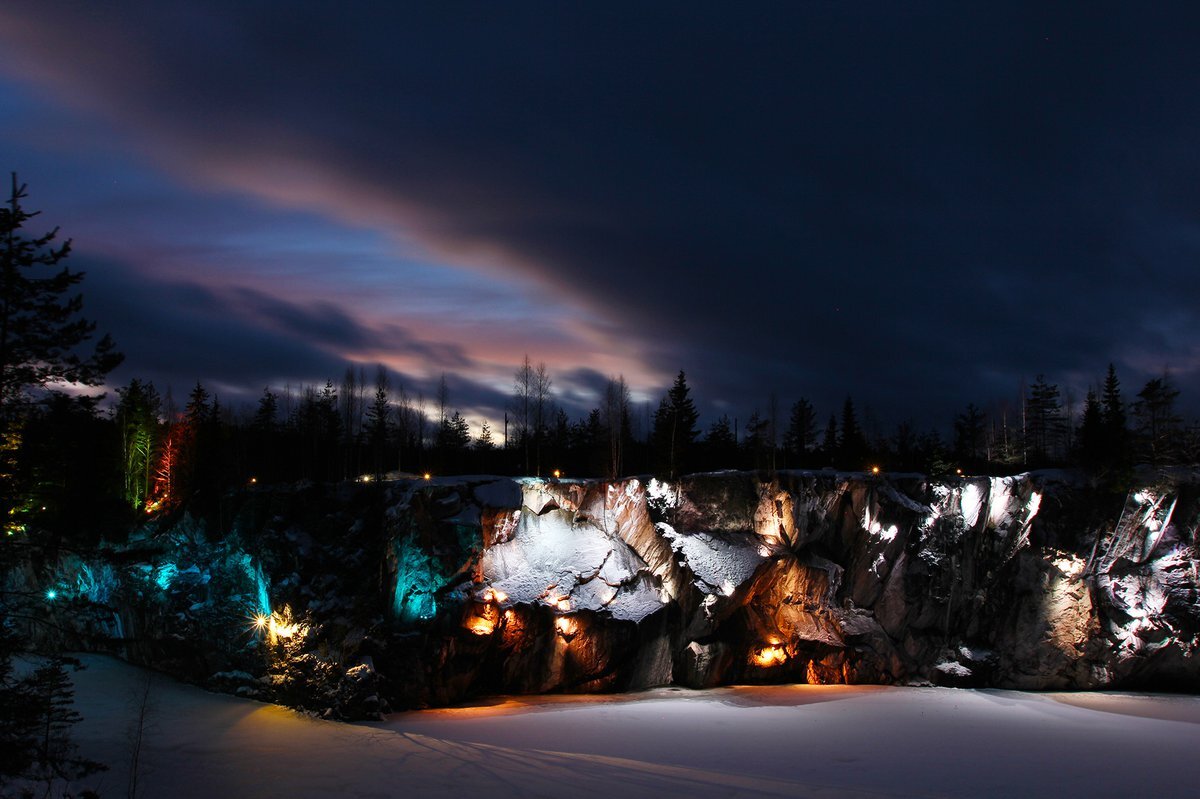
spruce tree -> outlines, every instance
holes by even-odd
[[[1180,392],[1172,384],[1168,375],[1164,374],[1161,378],[1150,379],[1138,394],[1138,398],[1133,407],[1140,455],[1156,466],[1173,462],[1177,458],[1182,429],[1182,423],[1175,411],[1175,402]]]
[[[1063,416],[1058,386],[1046,382],[1045,377],[1039,374],[1030,388],[1025,407],[1025,445],[1028,459],[1033,465],[1056,459],[1060,456],[1066,422]]]
[[[86,356],[75,351],[91,339],[96,327],[95,323],[79,317],[82,307],[82,295],[67,296],[83,280],[84,272],[74,272],[58,265],[70,254],[71,241],[55,246],[58,228],[39,236],[29,237],[22,234],[23,226],[40,212],[27,212],[20,203],[26,196],[26,185],[19,184],[14,172],[7,207],[0,207],[0,421],[9,421],[23,402],[27,401],[31,390],[56,383],[77,383],[91,386],[100,385],[106,374],[123,360],[110,337],[105,335]]]
[[[802,462],[808,453],[815,445],[816,429],[816,420],[815,411],[811,403],[805,398],[801,398],[794,403],[790,411],[789,424],[784,436],[784,447],[796,463]]]
[[[976,465],[980,460],[985,449],[986,417],[982,410],[973,404],[969,404],[964,411],[956,416],[954,424],[954,455],[961,463]]]
[[[687,468],[692,447],[698,434],[697,426],[698,414],[691,398],[685,372],[681,369],[672,386],[663,398],[655,415],[651,437],[661,470],[671,479]]]
[[[1101,391],[1099,399],[1101,422],[1098,456],[1102,467],[1116,481],[1116,485],[1123,487],[1124,479],[1132,465],[1132,445],[1127,421],[1126,408],[1114,365],[1110,363]]]
[[[123,493],[125,501],[135,510],[141,510],[149,497],[159,437],[159,414],[161,410],[161,400],[152,383],[143,383],[135,378],[129,385],[116,391],[120,399],[116,409],[116,421],[121,435],[122,453]]]
[[[838,442],[837,459],[839,468],[857,469],[865,466],[862,462],[866,454],[866,440],[858,423],[855,408],[851,397],[847,396],[843,405],[840,436]]]
[[[101,385],[105,376],[123,360],[109,335],[104,336],[86,353],[81,351],[94,335],[96,324],[81,317],[82,295],[73,293],[85,275],[60,266],[70,253],[71,241],[56,245],[58,228],[42,235],[26,236],[22,229],[38,212],[26,211],[20,202],[26,197],[26,188],[13,173],[9,200],[0,210],[0,515],[8,521],[18,521],[21,503],[11,482],[15,471],[22,422],[32,402],[43,389],[62,384]]]
[[[383,472],[384,454],[387,449],[391,412],[391,406],[389,396],[389,378],[383,366],[379,364],[377,368],[376,384],[373,400],[366,413],[366,431],[372,459],[372,467],[377,479],[381,477]]]
[[[1094,471],[1102,468],[1106,461],[1106,454],[1104,450],[1105,438],[1103,411],[1099,400],[1094,389],[1089,389],[1086,396],[1084,409],[1078,436],[1078,456],[1080,464],[1086,469]]]
[[[45,795],[50,797],[59,783],[66,784],[106,768],[102,764],[80,757],[70,735],[71,728],[83,719],[73,706],[74,688],[66,670],[67,663],[80,668],[78,661],[56,656],[45,665],[35,670],[28,682],[37,722],[32,765],[30,776],[45,785]]]

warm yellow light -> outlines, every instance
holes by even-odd
[[[250,477],[249,479],[249,483],[253,485],[254,484],[256,484],[258,478],[254,477]]]
[[[871,467],[871,473],[877,475],[880,473],[880,467],[876,465]]]
[[[573,618],[564,616],[556,619],[555,624],[557,632],[565,638],[569,640],[577,634],[578,630],[578,624]]]
[[[472,616],[464,626],[474,634],[482,636],[492,634],[495,629],[495,622],[487,618],[480,616]]]
[[[787,653],[783,646],[777,645],[769,645],[755,650],[752,657],[754,664],[763,667],[769,667],[779,665],[785,662],[787,658]]]
[[[285,624],[272,622],[272,634],[277,637],[286,639],[290,638],[300,630],[300,625],[296,623]]]
[[[565,612],[571,610],[571,605],[569,599],[565,598],[559,598],[555,603],[555,605],[559,611]]]
[[[561,471],[557,469],[553,471],[553,475],[555,479],[559,479],[561,476]]]
[[[431,474],[427,472],[423,474],[423,478],[426,480],[430,480],[431,478]]]
[[[493,590],[492,595],[493,600],[497,603],[504,603],[507,599],[507,595],[505,592],[497,590]]]
[[[275,644],[281,639],[288,639],[298,636],[303,636],[307,634],[308,628],[304,623],[294,620],[290,607],[286,606],[281,610],[268,616],[260,614],[254,617],[254,626],[258,629],[266,629],[270,643]]]

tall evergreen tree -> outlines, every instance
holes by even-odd
[[[26,236],[22,228],[39,213],[25,210],[21,203],[26,196],[26,188],[13,173],[9,200],[0,210],[0,516],[11,521],[20,510],[21,503],[11,482],[16,466],[22,420],[40,389],[62,384],[101,385],[105,376],[123,360],[110,337],[104,335],[87,354],[80,352],[95,333],[96,324],[81,317],[82,295],[72,293],[85,275],[59,265],[70,254],[70,240],[56,246],[57,228],[41,235]]]
[[[723,414],[711,423],[705,435],[704,442],[704,449],[706,453],[706,464],[708,468],[717,469],[730,468],[734,466],[737,453],[737,443],[734,436],[731,422],[728,415]]]
[[[811,403],[805,398],[801,398],[792,405],[789,417],[789,424],[784,436],[784,446],[794,463],[802,463],[809,452],[816,445],[816,420],[815,411]]]
[[[35,669],[29,684],[34,703],[38,725],[31,776],[45,786],[45,796],[52,796],[58,787],[67,787],[73,781],[107,768],[101,764],[79,756],[70,734],[72,729],[82,718],[73,706],[74,690],[71,679],[66,672],[66,665],[73,662],[78,669],[78,663],[61,657],[53,657],[47,664]]]
[[[827,423],[822,439],[821,449],[826,461],[831,464],[835,461],[837,456],[839,439],[837,418],[835,414],[831,414]]]
[[[1028,462],[1034,465],[1061,458],[1066,422],[1063,416],[1058,386],[1046,382],[1044,376],[1039,374],[1030,388],[1025,404],[1025,445]]]
[[[76,350],[91,339],[96,327],[95,323],[79,317],[82,307],[82,295],[67,296],[82,280],[85,274],[58,267],[71,251],[71,241],[55,246],[58,228],[39,236],[27,237],[21,232],[25,224],[41,212],[27,212],[20,203],[26,196],[26,185],[19,184],[14,172],[7,207],[0,207],[0,421],[10,420],[22,402],[30,399],[29,390],[57,383],[78,383],[95,387],[123,359],[107,334],[95,346],[90,354],[80,355]]]
[[[1113,468],[1123,469],[1130,464],[1132,453],[1125,406],[1114,365],[1110,362],[1101,392],[1102,452],[1106,465]]]
[[[127,387],[118,389],[119,400],[115,412],[116,422],[120,431],[122,450],[123,493],[125,501],[135,510],[142,510],[149,497],[151,488],[159,435],[159,414],[161,410],[161,400],[152,383],[145,383],[133,378]]]
[[[482,452],[489,452],[496,448],[489,422],[485,419],[481,424],[480,433],[475,442],[475,448]]]
[[[971,402],[962,413],[956,416],[954,424],[954,456],[964,463],[977,464],[981,461],[986,447],[986,415]]]
[[[687,384],[685,372],[681,369],[672,386],[663,398],[655,414],[651,439],[661,469],[672,479],[688,466],[693,444],[698,434],[698,415]]]
[[[863,461],[867,454],[866,440],[858,423],[855,408],[851,397],[847,396],[843,405],[837,454],[838,468],[860,469],[865,465]]]
[[[1140,453],[1151,464],[1157,466],[1173,462],[1177,458],[1182,431],[1182,423],[1175,410],[1175,402],[1180,392],[1165,373],[1162,377],[1150,379],[1139,393],[1133,408],[1136,425],[1137,441]]]
[[[746,423],[745,434],[742,444],[747,458],[754,469],[764,469],[769,467],[769,446],[768,435],[770,423],[768,419],[761,416],[756,409],[751,414]]]
[[[377,369],[374,395],[366,414],[366,435],[371,454],[371,462],[373,471],[377,478],[382,476],[389,437],[391,410],[389,394],[389,378],[383,366],[379,365]]]
[[[1078,457],[1081,465],[1088,470],[1097,470],[1103,467],[1106,461],[1104,448],[1105,434],[1103,412],[1100,401],[1094,389],[1089,389],[1086,398],[1077,440]]]

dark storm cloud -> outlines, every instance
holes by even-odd
[[[371,351],[413,355],[450,369],[468,368],[473,364],[458,345],[418,340],[403,326],[391,324],[374,327],[365,325],[336,303],[328,301],[319,301],[307,304],[280,299],[254,289],[236,288],[228,292],[225,302],[238,308],[244,315],[258,319],[264,325],[291,336],[342,350]]]
[[[1195,6],[1093,4],[1061,9],[1043,4],[813,4],[735,11],[726,5],[653,5],[647,8],[546,4],[409,8],[330,15],[326,4],[121,4],[118,9],[38,4],[12,3],[3,16],[22,64],[80,102],[107,111],[183,174],[324,208],[327,212],[412,232],[447,255],[484,251],[589,305],[620,344],[667,375],[685,367],[700,397],[743,409],[805,394],[831,410],[847,393],[899,416],[933,419],[965,404],[1016,395],[1022,378],[1100,376],[1109,360],[1142,377],[1170,365],[1189,391],[1199,391],[1200,322],[1189,288],[1200,245],[1196,212],[1200,205],[1200,64]],[[362,331],[351,316],[256,299],[275,336],[306,331],[352,346]]]
[[[211,289],[192,283],[162,281],[131,272],[118,264],[75,255],[72,267],[87,272],[84,289],[86,315],[99,321],[98,333],[110,333],[127,358],[114,377],[119,380],[137,377],[173,386],[176,391],[188,388],[198,380],[209,383],[265,385],[280,376],[299,375],[315,382],[340,375],[346,361],[308,339],[275,331],[254,318],[236,314],[234,304]]]
[[[321,385],[327,380],[338,382],[351,362],[340,353],[348,349],[379,347],[386,352],[415,354],[450,369],[455,364],[470,366],[455,346],[421,341],[395,325],[376,330],[358,323],[333,302],[319,302],[308,306],[276,299],[248,289],[215,290],[195,283],[161,280],[136,273],[119,264],[76,255],[72,267],[86,272],[84,291],[87,316],[99,320],[98,334],[110,333],[127,357],[111,381],[118,384],[136,376],[183,392],[197,381],[240,389],[250,387],[251,396],[268,385],[278,388],[285,379]],[[493,390],[449,371],[448,378],[460,407],[503,410],[505,400]],[[391,371],[393,385],[429,397],[436,397],[438,378],[418,379]]]

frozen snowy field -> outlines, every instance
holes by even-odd
[[[139,796],[156,798],[219,797],[565,797],[603,793],[615,797],[713,796],[1164,797],[1200,795],[1196,758],[1200,740],[1200,697],[1117,694],[1027,694],[1005,691],[830,686],[742,687],[699,692],[665,689],[637,695],[508,699],[476,707],[397,714],[384,724],[352,725],[316,720],[279,707],[212,693],[154,676],[141,758]],[[112,767],[92,780],[103,796],[127,795],[130,730],[145,673],[120,661],[88,655],[88,670],[75,674],[77,707],[85,718],[75,733],[83,753]]]

